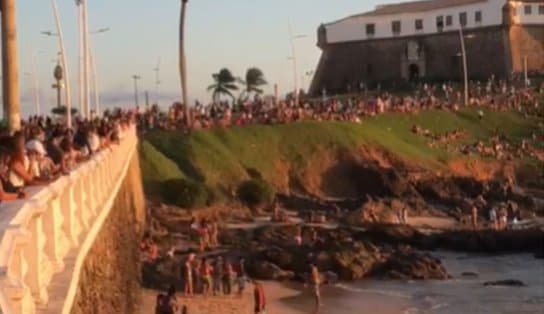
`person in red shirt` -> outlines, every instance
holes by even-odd
[[[264,314],[266,310],[266,299],[264,289],[262,285],[258,282],[254,282],[254,292],[255,310],[254,314]]]

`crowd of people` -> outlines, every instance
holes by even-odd
[[[387,112],[415,113],[422,110],[433,109],[458,110],[464,106],[464,96],[461,90],[455,88],[453,84],[432,85],[424,84],[408,95],[399,96],[386,92],[377,91],[370,93],[363,93],[341,98],[303,99],[297,104],[293,100],[277,101],[271,98],[259,98],[235,105],[225,102],[206,104],[198,103],[190,109],[179,103],[175,103],[164,113],[156,106],[145,108],[138,108],[138,125],[142,132],[155,129],[168,130],[209,129],[219,127],[244,126],[250,124],[280,124],[301,121],[343,121],[359,123],[366,117],[371,117]],[[470,87],[468,106],[483,107],[495,110],[514,109],[528,113],[541,112],[538,102],[540,98],[544,97],[544,82],[538,89],[530,88],[518,88],[503,81],[498,81],[491,77],[486,83],[474,82]]]
[[[118,143],[125,129],[135,120],[132,112],[116,110],[106,112],[102,118],[97,118],[90,121],[81,119],[75,120],[71,129],[62,121],[56,121],[49,117],[40,117],[34,116],[22,121],[21,129],[11,135],[5,130],[0,133],[0,202],[8,202],[27,197],[26,187],[44,185],[49,183],[77,168],[78,164],[87,160],[100,151]]]

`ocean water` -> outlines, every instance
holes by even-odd
[[[449,272],[455,279],[444,281],[400,281],[366,280],[355,283],[343,283],[323,290],[323,306],[318,313],[345,314],[361,314],[365,313],[382,314],[414,314],[427,313],[450,314],[544,314],[544,261],[536,259],[530,254],[497,256],[460,254],[445,252],[436,253],[442,260]],[[514,279],[523,281],[527,287],[484,287],[483,283],[487,281],[503,280],[504,279]],[[306,294],[297,299],[288,301],[291,306],[307,314],[313,301]],[[460,275],[464,272],[478,273],[478,277],[464,277]]]

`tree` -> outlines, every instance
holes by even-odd
[[[179,66],[181,87],[182,97],[183,104],[185,105],[185,117],[187,126],[191,126],[191,120],[188,100],[187,81],[187,71],[185,49],[185,23],[187,7],[188,0],[181,0],[180,18],[179,31]]]
[[[10,132],[17,131],[20,127],[20,106],[19,95],[18,72],[17,50],[16,27],[16,21],[15,0],[1,0],[1,5],[2,47],[2,57],[3,89],[4,119],[7,121]]]
[[[238,86],[236,85],[237,79],[233,75],[229,69],[223,68],[219,72],[212,75],[214,83],[208,87],[208,91],[213,91],[212,97],[214,102],[219,102],[222,95],[226,95],[232,98],[233,102],[236,100],[232,92],[238,90]]]
[[[255,67],[248,69],[246,73],[245,80],[240,82],[245,85],[245,90],[240,94],[240,99],[244,99],[244,100],[248,98],[252,92],[257,95],[261,94],[263,93],[262,86],[267,84],[267,81],[265,80],[263,72],[258,68]]]

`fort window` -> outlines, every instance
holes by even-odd
[[[452,26],[453,22],[453,17],[452,15],[448,15],[447,17],[446,15],[446,26]]]
[[[438,31],[442,31],[444,27],[444,17],[442,16],[438,16],[436,19],[436,23]]]
[[[374,35],[375,33],[375,24],[366,24],[366,33],[369,37]]]
[[[421,19],[416,19],[415,22],[415,29],[418,30],[423,30],[423,20]]]
[[[393,34],[397,35],[401,33],[401,21],[393,21],[392,24],[392,30]]]
[[[467,24],[467,13],[465,12],[463,12],[459,14],[459,19],[461,27],[462,26],[466,26]]]
[[[544,5],[540,5],[538,10],[540,15],[544,15]]]
[[[366,69],[367,75],[372,75],[373,73],[373,65],[371,64],[367,64]]]
[[[525,5],[524,7],[524,11],[525,15],[531,15],[532,13],[532,6],[530,5]]]
[[[481,23],[482,21],[482,11],[476,11],[475,14],[475,22],[477,23]]]

